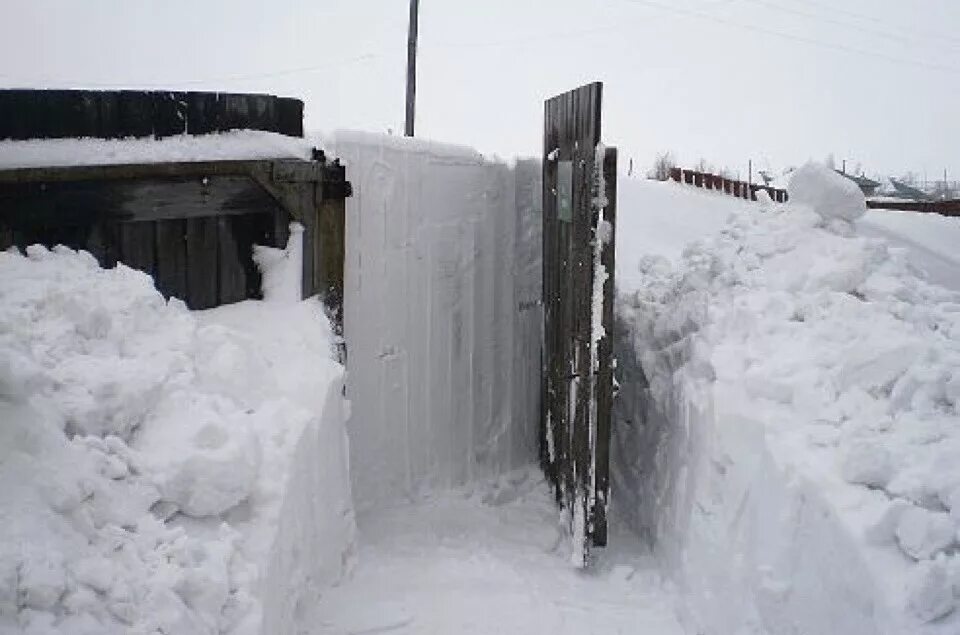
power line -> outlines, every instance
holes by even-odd
[[[774,10],[815,20],[835,25],[892,40],[900,41],[910,45],[915,44],[919,36],[906,36],[899,33],[895,33],[861,26],[853,23],[795,9],[778,5],[768,0],[743,0],[745,1]],[[949,48],[956,48],[960,46],[960,42],[949,46]],[[941,46],[948,46],[942,43]]]
[[[498,41],[446,42],[439,42],[432,44],[436,48],[452,49],[465,48],[492,48],[509,47],[518,45],[523,46],[544,41],[553,41],[559,39],[593,35],[634,29],[641,26],[646,26],[660,18],[667,17],[662,15],[644,21],[640,24],[631,23],[625,24],[621,22],[602,26],[574,30],[532,34]],[[744,0],[716,0],[707,3],[710,7],[727,5]]]
[[[319,65],[284,69],[253,74],[212,77],[204,79],[185,79],[163,82],[155,82],[107,83],[57,79],[53,80],[47,78],[31,81],[30,84],[43,83],[51,83],[66,84],[71,86],[108,89],[133,88],[150,88],[159,89],[170,88],[174,86],[208,84],[271,78],[317,72],[334,67],[352,64],[369,60],[384,57],[386,53],[367,53]],[[10,80],[13,76],[5,75],[0,75],[1,79]]]
[[[840,14],[855,18],[872,22],[880,25],[899,29],[903,31],[913,32],[920,36],[939,39],[956,44],[960,44],[960,38],[944,34],[926,30],[911,28],[900,25],[894,25],[873,15],[865,14],[851,11],[843,9],[814,0],[792,0],[792,1],[821,9],[832,14]]]
[[[914,60],[849,46],[786,33],[760,27],[754,24],[726,19],[709,14],[684,8],[665,5],[649,0],[622,0],[628,2],[649,6],[672,12],[702,19],[744,30],[756,32],[821,48],[826,48],[869,57],[873,57],[895,63],[924,68],[931,70],[955,74],[960,74],[960,67],[949,66],[918,60]]]

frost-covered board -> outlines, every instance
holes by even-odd
[[[612,327],[613,267],[613,233],[616,166],[616,151],[600,144],[602,83],[593,83],[545,101],[544,143],[543,240],[544,361],[541,436],[541,456],[545,471],[555,488],[557,499],[566,516],[574,542],[573,562],[581,567],[587,563],[588,547],[606,545],[606,507],[608,488],[609,423],[612,400],[612,359],[609,336]]]

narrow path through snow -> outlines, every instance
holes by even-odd
[[[373,511],[360,515],[360,554],[356,569],[341,585],[330,590],[317,608],[316,622],[319,632],[340,634],[415,633],[420,635],[457,633],[536,634],[635,634],[668,635],[683,633],[674,616],[674,598],[662,588],[658,571],[634,535],[614,533],[610,549],[598,550],[598,560],[591,571],[581,572],[569,565],[551,497],[545,483],[533,471],[515,474],[488,491],[462,491],[437,495],[422,502]]]

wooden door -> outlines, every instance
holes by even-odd
[[[613,384],[612,338],[614,282],[614,234],[616,183],[616,150],[600,143],[602,83],[588,84],[545,101],[543,176],[543,248],[544,356],[541,435],[541,457],[545,471],[555,490],[558,503],[564,511],[574,543],[572,559],[577,566],[587,565],[590,547],[606,545],[607,524],[606,515],[609,487],[609,443]]]

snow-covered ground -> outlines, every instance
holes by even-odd
[[[121,633],[235,634],[292,633],[325,586],[340,576],[352,556],[355,530],[348,478],[341,367],[333,353],[333,334],[318,301],[245,302],[197,314],[176,300],[164,301],[147,275],[123,266],[103,270],[88,253],[32,246],[24,256],[13,249],[0,255],[0,632],[75,635]]]
[[[283,158],[310,159],[313,145],[309,140],[269,132],[249,130],[235,130],[227,132],[203,135],[185,135],[156,139],[151,137],[115,139],[76,138],[30,140],[0,140],[0,169],[26,168],[56,166],[72,166],[227,160],[245,160]]]
[[[599,559],[588,572],[570,567],[568,557],[570,548],[559,527],[555,502],[538,468],[513,472],[494,482],[435,494],[410,505],[382,506],[360,514],[359,562],[350,579],[329,591],[317,608],[316,621],[321,633],[339,634],[382,633],[437,635],[460,633],[523,635],[539,633],[581,635],[598,634],[682,635],[673,595],[665,590],[653,561],[637,539],[614,524],[613,548],[598,551]]]
[[[618,311],[622,328],[618,348],[621,394],[615,426],[614,504],[654,541],[657,558],[679,585],[691,630],[704,633],[958,633],[959,562],[956,558],[960,477],[960,391],[960,295],[933,282],[955,286],[960,276],[943,247],[960,238],[960,221],[872,212],[849,223],[865,211],[860,193],[813,166],[793,188],[789,206],[732,201],[739,208],[729,220],[730,205],[666,185],[638,183],[620,189],[617,280],[624,283]],[[646,232],[628,232],[632,214],[643,214]],[[720,232],[703,221],[710,209],[725,220]],[[643,258],[639,254],[675,254],[689,240],[679,259]],[[668,196],[682,205],[658,205]],[[945,266],[931,268],[931,253]]]

